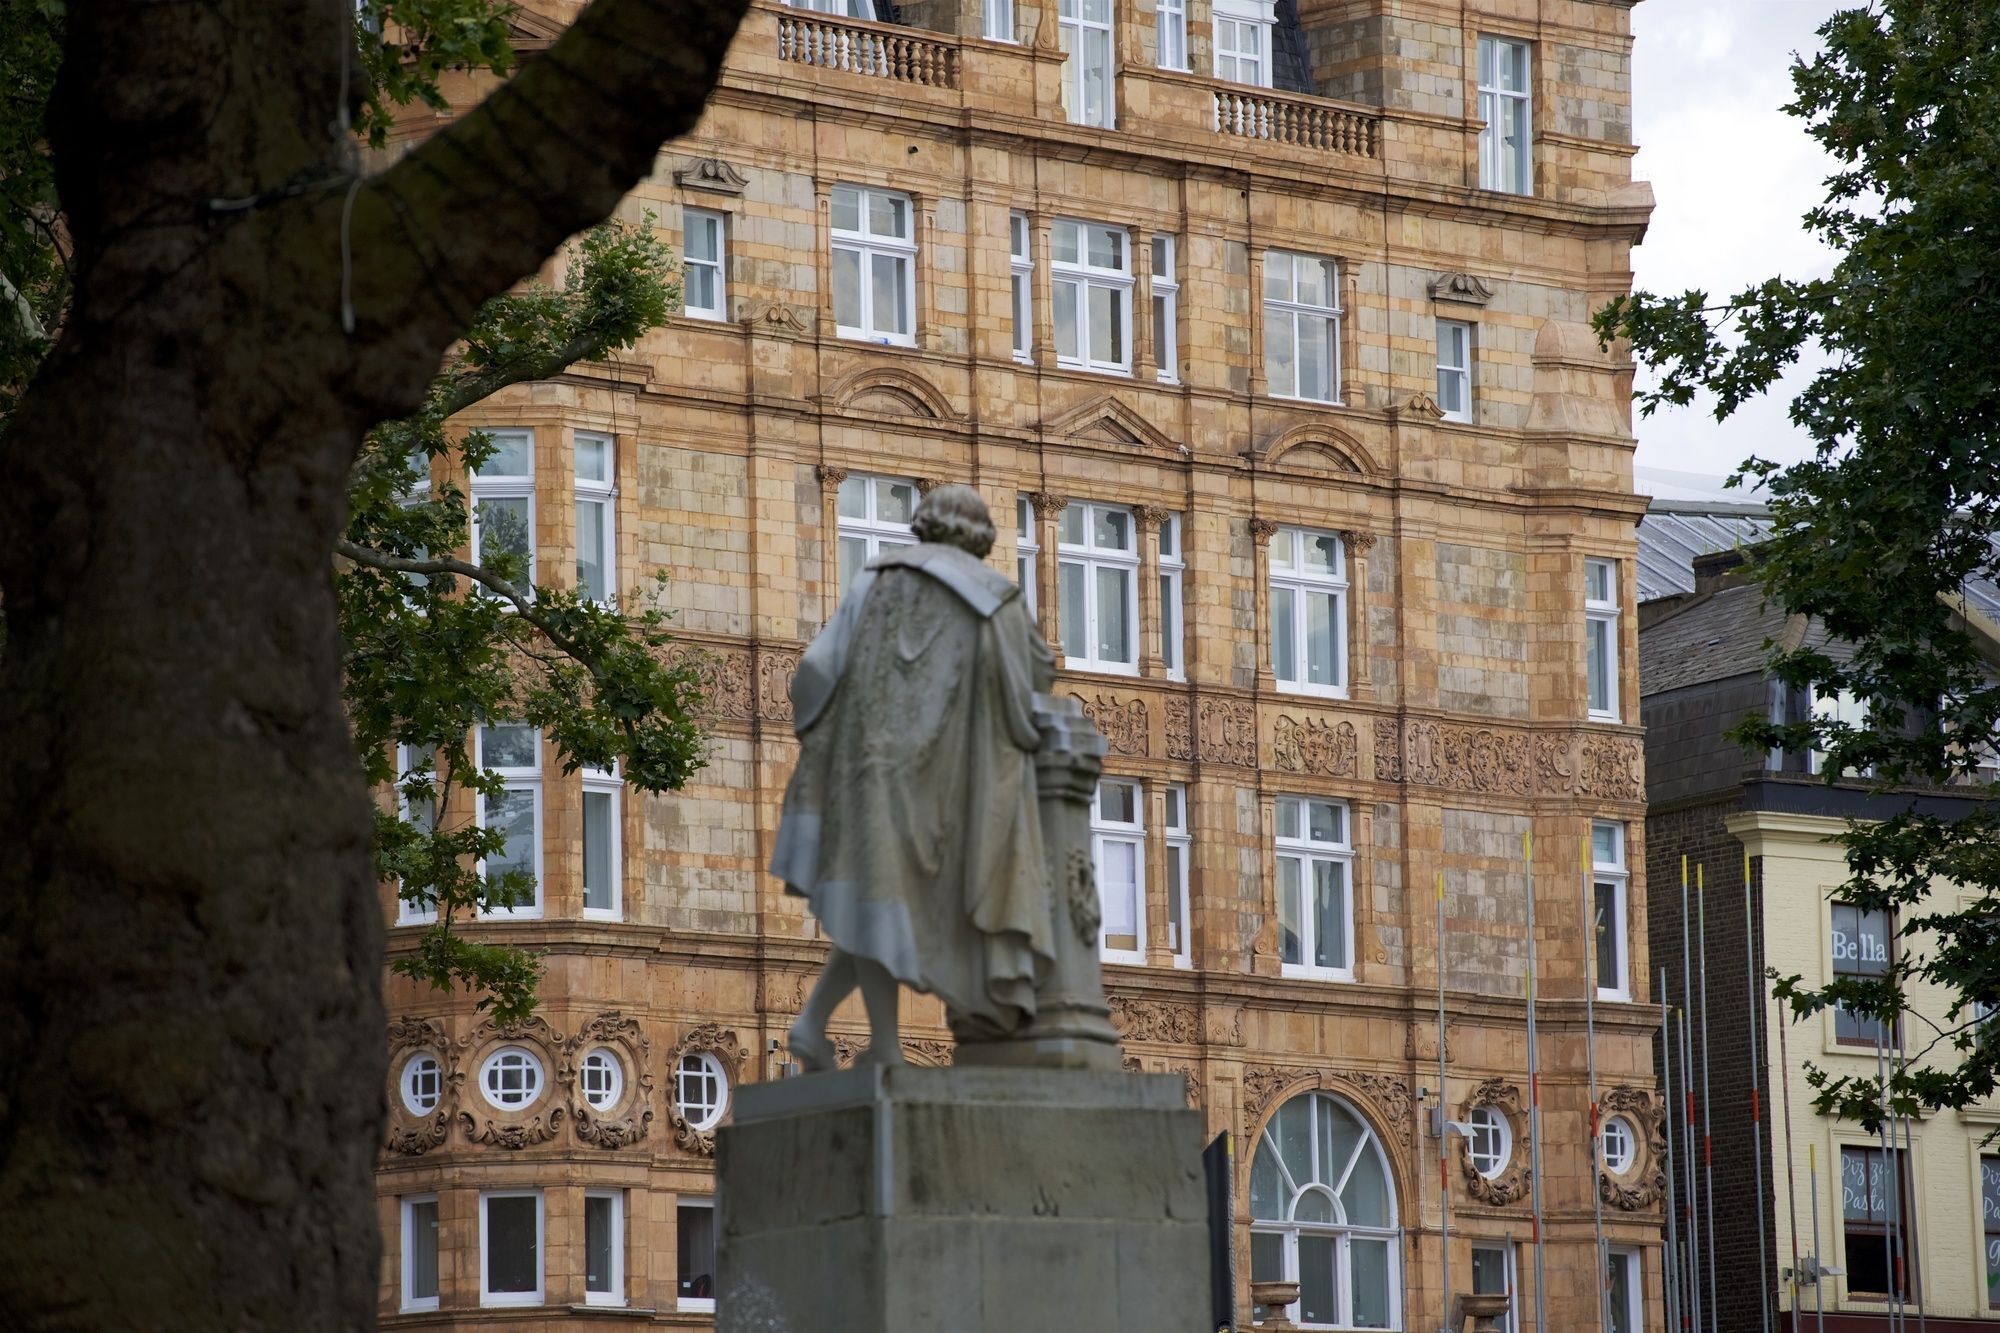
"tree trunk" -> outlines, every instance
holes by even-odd
[[[0,443],[0,584],[7,623],[0,677],[0,1320],[5,1329],[348,1329],[373,1325],[379,1253],[372,1178],[385,1099],[381,917],[371,871],[366,795],[342,713],[329,554],[343,519],[343,478],[367,426],[414,408],[448,344],[482,301],[528,272],[564,238],[604,216],[700,111],[743,1],[603,0],[502,92],[381,177],[352,190],[353,149],[336,124],[350,1],[211,0],[203,5],[71,1],[50,137],[75,246],[76,301],[61,339]],[[352,335],[342,322],[342,211],[352,265]]]

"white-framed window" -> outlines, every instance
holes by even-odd
[[[543,1304],[544,1215],[542,1193],[538,1190],[487,1191],[480,1196],[481,1250],[481,1306],[526,1306]]]
[[[1472,386],[1473,326],[1466,321],[1437,320],[1437,363],[1436,372],[1437,402],[1446,420],[1458,422],[1472,421]]]
[[[586,1305],[621,1306],[626,1304],[624,1267],[624,1190],[589,1190],[584,1195],[584,1223],[585,1301]]]
[[[1275,23],[1274,5],[1266,0],[1216,0],[1213,9],[1213,29],[1215,78],[1260,87],[1272,86],[1272,35]]]
[[[621,813],[622,781],[616,768],[610,770],[584,769],[582,779],[582,914],[588,919],[619,920],[622,915],[622,844]]]
[[[1264,266],[1264,316],[1266,376],[1269,393],[1275,396],[1330,403],[1339,403],[1341,355],[1338,262],[1332,259],[1272,250],[1266,254]]]
[[[502,778],[504,789],[498,796],[477,796],[478,826],[501,831],[505,840],[503,849],[482,862],[482,873],[490,883],[514,871],[530,876],[534,884],[528,898],[514,906],[490,908],[487,916],[529,918],[542,915],[542,793],[539,732],[533,727],[511,723],[485,723],[478,729],[478,765]]]
[[[1260,1135],[1250,1171],[1251,1273],[1253,1282],[1287,1280],[1300,1284],[1300,1300],[1288,1308],[1292,1322],[1302,1328],[1391,1329],[1400,1327],[1400,1233],[1393,1180],[1379,1137],[1346,1102],[1317,1091],[1302,1093],[1283,1104]],[[1255,1307],[1252,1316],[1263,1320],[1281,1312]]]
[[[438,1200],[435,1194],[404,1196],[401,1201],[401,1310],[407,1312],[434,1310],[439,1306],[439,1233]]]
[[[1640,1254],[1634,1250],[1612,1249],[1607,1252],[1607,1281],[1610,1315],[1609,1333],[1640,1333],[1645,1327],[1643,1312],[1644,1287],[1641,1277]]]
[[[726,226],[724,213],[687,207],[683,211],[682,284],[685,316],[725,322],[728,318],[726,274]]]
[[[1475,1241],[1471,1247],[1472,1293],[1478,1295],[1504,1295],[1509,1297],[1509,1310],[1494,1321],[1498,1333],[1513,1333],[1518,1326],[1515,1316],[1515,1298],[1517,1290],[1514,1247],[1512,1241],[1490,1242]]]
[[[785,0],[790,6],[840,17],[871,19],[875,17],[873,0]]]
[[[1134,519],[1128,510],[1087,503],[1070,503],[1062,510],[1059,528],[1059,637],[1067,668],[1123,674],[1137,674],[1137,600],[1138,554]]]
[[[1168,946],[1178,967],[1192,967],[1191,930],[1190,868],[1192,853],[1192,837],[1185,785],[1175,783],[1165,785],[1164,841]]]
[[[480,1086],[484,1097],[498,1109],[513,1111],[531,1105],[540,1097],[545,1078],[542,1063],[534,1053],[521,1046],[503,1046],[492,1052],[481,1065]]]
[[[1630,997],[1628,954],[1627,884],[1628,880],[1624,824],[1596,820],[1592,825],[1593,927],[1594,946],[1592,964],[1597,996],[1604,999],[1623,1000]]]
[[[914,209],[909,195],[877,188],[837,185],[831,191],[833,290],[836,327],[839,337],[905,345],[914,345],[915,262],[916,252]]]
[[[1112,77],[1113,23],[1113,0],[1059,0],[1059,43],[1065,58],[1062,88],[1064,105],[1070,122],[1109,128],[1115,123]]]
[[[884,550],[917,544],[909,526],[919,499],[913,481],[858,474],[847,477],[840,483],[837,500],[840,586],[844,592],[867,563]]]
[[[1870,711],[1867,701],[1850,689],[1843,688],[1836,691],[1814,690],[1812,698],[1812,713],[1815,720],[1823,722],[1838,722],[1857,730],[1868,728]],[[1814,748],[1808,752],[1808,765],[1810,773],[1817,775],[1825,772],[1830,758],[1830,752]],[[1858,776],[1868,776],[1873,768],[1863,768]]]
[[[1131,368],[1131,312],[1133,281],[1129,237],[1125,228],[1058,218],[1052,225],[1052,308],[1058,365],[1129,375]]]
[[[675,1099],[678,1112],[691,1128],[697,1131],[712,1129],[720,1122],[728,1107],[729,1085],[726,1070],[719,1059],[710,1052],[689,1052],[681,1057],[675,1071]]]
[[[1009,221],[1012,339],[1012,354],[1015,360],[1026,363],[1032,361],[1032,304],[1033,272],[1029,220],[1022,212],[1012,212]]]
[[[1587,708],[1591,721],[1619,721],[1619,670],[1618,665],[1619,613],[1617,561],[1591,558],[1585,560],[1585,591]]]
[[[1155,235],[1151,239],[1152,274],[1149,279],[1156,378],[1163,382],[1178,382],[1177,303],[1179,287],[1175,266],[1176,244],[1172,236]]]
[[[1600,1149],[1603,1168],[1614,1175],[1622,1175],[1631,1169],[1636,1158],[1636,1134],[1630,1121],[1620,1116],[1611,1116],[1604,1121],[1600,1133]]]
[[[622,1096],[624,1076],[622,1062],[616,1053],[609,1048],[600,1046],[587,1053],[580,1067],[579,1078],[580,1089],[585,1101],[595,1110],[607,1111],[616,1106]]]
[[[404,1063],[399,1081],[401,1098],[405,1108],[410,1115],[421,1118],[428,1115],[437,1108],[442,1099],[443,1080],[441,1063],[435,1054],[426,1051],[414,1054]]]
[[[1272,534],[1269,546],[1271,635],[1274,677],[1279,690],[1344,697],[1347,689],[1347,601],[1349,588],[1343,540],[1334,533],[1282,527]]]
[[[1530,49],[1527,43],[1481,35],[1477,52],[1478,106],[1482,127],[1479,139],[1479,188],[1523,195],[1532,195]]]
[[[677,1205],[676,1245],[677,1307],[683,1311],[713,1311],[715,1307],[715,1213],[713,1200],[682,1196]]]
[[[1102,914],[1101,955],[1107,961],[1141,963],[1145,961],[1145,893],[1143,795],[1139,782],[1106,778],[1099,780],[1091,811],[1093,853]]]
[[[577,537],[577,589],[582,596],[604,605],[615,605],[617,591],[614,512],[615,482],[614,441],[607,435],[579,432],[575,438],[575,482]]]
[[[1353,978],[1351,881],[1353,854],[1346,803],[1299,797],[1279,797],[1275,805],[1280,958],[1282,975],[1348,981]]]
[[[1497,1177],[1506,1169],[1511,1159],[1512,1143],[1511,1127],[1506,1117],[1498,1108],[1491,1105],[1473,1107],[1468,1116],[1469,1133],[1467,1137],[1468,1155],[1475,1170],[1488,1180]]]
[[[534,453],[532,430],[485,430],[493,444],[492,452],[471,477],[471,552],[473,563],[489,568],[504,556],[518,560],[516,579],[531,585],[536,578],[535,539]]]
[[[1027,495],[1017,495],[1017,581],[1032,619],[1038,611],[1039,552],[1037,518],[1031,501]]]
[[[437,825],[436,753],[434,748],[400,744],[397,748],[397,800],[401,817],[426,837],[433,834]],[[435,921],[437,916],[435,900],[427,892],[419,902],[402,896],[399,885],[397,924],[402,925],[423,924]]]
[[[983,36],[989,40],[1012,43],[1016,42],[1015,14],[1013,0],[983,0]]]
[[[1188,70],[1186,0],[1156,0],[1156,62],[1159,68],[1184,72]]]
[[[1185,678],[1185,639],[1182,589],[1184,569],[1181,516],[1174,514],[1164,518],[1159,530],[1160,653],[1168,679],[1180,680]]]

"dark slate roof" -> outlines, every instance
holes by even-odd
[[[1277,0],[1274,7],[1275,29],[1272,57],[1273,86],[1279,90],[1308,94],[1317,93],[1312,79],[1308,48],[1300,17],[1297,0]]]
[[[1761,672],[1768,657],[1767,641],[1782,635],[1787,618],[1779,608],[1764,606],[1761,588],[1746,585],[1726,588],[1642,629],[1640,636],[1640,674],[1642,694],[1651,695],[1701,683]]]

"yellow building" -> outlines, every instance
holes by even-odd
[[[1252,1275],[1297,1277],[1303,1326],[1434,1329],[1446,1320],[1439,1151],[1428,1109],[1474,1129],[1450,1143],[1451,1294],[1512,1289],[1522,1327],[1589,1328],[1598,1316],[1596,1205],[1601,1201],[1619,1330],[1660,1327],[1659,1103],[1652,1074],[1636,646],[1628,364],[1596,346],[1588,314],[1627,287],[1651,192],[1630,179],[1629,0],[1502,0],[1448,7],[1389,0],[756,1],[701,126],[668,149],[621,213],[655,213],[685,254],[685,310],[630,354],[506,394],[462,422],[495,430],[504,448],[467,489],[528,522],[543,582],[589,578],[636,599],[666,570],[666,603],[711,684],[713,758],[682,794],[640,799],[609,774],[564,774],[534,733],[496,721],[481,736],[538,899],[478,932],[547,953],[542,1009],[516,1031],[392,977],[392,1136],[382,1156],[383,1314],[389,1323],[565,1325],[599,1305],[670,1326],[705,1326],[714,1310],[712,1139],[735,1085],[781,1075],[783,1037],[822,954],[811,920],[764,872],[793,744],[787,683],[856,561],[901,539],[916,496],[947,479],[979,487],[1002,530],[994,561],[1020,577],[1075,694],[1111,741],[1094,823],[1109,985],[1130,1068],[1179,1074],[1212,1133],[1235,1135],[1239,1312]],[[1545,1289],[1530,1241],[1525,836],[1534,835]],[[937,1007],[912,997],[904,1014],[911,1060],[950,1059]],[[1610,1171],[1593,1166],[1588,1053],[1615,1127]],[[547,42],[577,6],[532,0],[517,19],[524,46]],[[1448,1006],[1439,1097],[1439,956]],[[1600,999],[1586,1034],[1586,963]]]

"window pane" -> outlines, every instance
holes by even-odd
[[[1293,262],[1292,256],[1278,252],[1268,252],[1265,261],[1264,293],[1267,300],[1290,300]]]
[[[613,1293],[613,1257],[615,1241],[615,1200],[607,1196],[585,1196],[585,1247],[586,1291],[608,1295]]]
[[[1332,969],[1345,969],[1348,965],[1346,942],[1344,865],[1331,861],[1315,861],[1313,865],[1314,877],[1314,906],[1315,966]]]
[[[847,477],[840,482],[838,493],[838,513],[840,517],[865,519],[867,502],[867,480],[859,477]]]
[[[1588,600],[1603,603],[1612,602],[1611,579],[1611,568],[1608,562],[1592,560],[1586,562],[1586,596]]]
[[[1463,415],[1468,409],[1463,396],[1463,379],[1460,372],[1440,364],[1436,376],[1438,406],[1443,412],[1451,416]]]
[[[599,601],[607,600],[610,594],[607,582],[605,564],[607,505],[600,501],[584,501],[578,503],[578,530],[577,580],[579,591],[588,598]]]
[[[536,1241],[539,1201],[536,1197],[511,1196],[486,1199],[486,1256],[487,1290],[492,1293],[532,1293],[539,1288],[540,1263]]]
[[[1343,807],[1325,802],[1308,802],[1307,806],[1309,825],[1308,836],[1315,842],[1343,843]]]
[[[1284,1188],[1275,1153],[1268,1145],[1260,1142],[1253,1161],[1250,1190],[1250,1212],[1253,1219],[1280,1219],[1285,1205]],[[1253,1235],[1253,1270],[1255,1265],[1255,1248],[1260,1237]],[[1273,1272],[1272,1277],[1282,1276]]]
[[[1059,522],[1059,541],[1065,544],[1080,545],[1084,543],[1086,512],[1089,507],[1082,505],[1067,505],[1060,511]]]
[[[913,517],[917,499],[914,483],[878,480],[876,484],[876,518],[878,522],[908,524]]]
[[[1009,224],[1010,250],[1013,257],[1019,260],[1026,260],[1029,256],[1028,230],[1026,217],[1016,214],[1010,216]]]
[[[1154,279],[1161,281],[1170,281],[1173,276],[1173,270],[1171,249],[1172,243],[1171,238],[1156,235],[1150,241]]]
[[[1610,711],[1609,638],[1610,626],[1605,620],[1592,619],[1587,622],[1587,645],[1588,707],[1594,711]]]
[[[1087,647],[1086,582],[1084,565],[1073,562],[1062,562],[1059,572],[1059,636],[1063,653],[1067,656],[1081,658],[1085,656]]]
[[[831,209],[832,225],[835,229],[854,232],[860,229],[860,194],[854,187],[836,186],[831,193]]]
[[[1104,662],[1129,663],[1136,661],[1130,630],[1133,575],[1131,570],[1101,567],[1096,570],[1096,604],[1097,657]]]
[[[530,438],[527,434],[512,432],[496,432],[492,434],[493,448],[487,460],[478,470],[479,475],[487,477],[500,476],[525,476],[531,473],[530,455],[531,449]]]
[[[852,585],[854,578],[867,563],[867,541],[863,538],[842,536],[839,540],[840,583],[843,591]]]
[[[481,757],[483,766],[490,768],[534,768],[537,763],[535,730],[531,727],[515,724],[492,723],[484,725],[481,730]]]
[[[1631,1317],[1632,1296],[1631,1281],[1632,1256],[1613,1253],[1608,1258],[1609,1297],[1611,1308],[1611,1333],[1637,1333],[1632,1324]]]
[[[501,557],[513,556],[523,568],[528,568],[531,558],[531,536],[529,524],[529,498],[482,499],[476,506],[479,524],[480,561],[482,568],[495,568]]]
[[[1110,288],[1093,285],[1088,288],[1090,345],[1090,360],[1100,363],[1123,363],[1123,342],[1119,295]]]
[[[1186,872],[1185,863],[1186,849],[1177,843],[1166,846],[1167,912],[1169,947],[1178,952],[1187,947],[1186,927],[1183,896]]]
[[[1295,799],[1280,799],[1275,804],[1275,812],[1277,836],[1286,839],[1297,839],[1300,835],[1300,802]]]
[[[1389,1328],[1389,1275],[1388,1242],[1384,1240],[1356,1238],[1351,1242],[1353,1322],[1357,1328]]]
[[[712,1207],[682,1205],[677,1212],[677,1256],[678,1294],[683,1297],[712,1299],[714,1295],[714,1217]]]
[[[685,235],[685,258],[691,261],[713,262],[718,258],[719,220],[709,216],[690,214],[686,218]]]
[[[833,253],[833,280],[835,317],[838,326],[856,329],[861,326],[861,289],[860,256],[857,251],[837,247]]]
[[[1332,397],[1331,366],[1330,319],[1313,316],[1299,316],[1298,321],[1298,396],[1320,401],[1330,401]]]
[[[1356,1159],[1340,1199],[1350,1224],[1386,1228],[1390,1223],[1389,1189],[1382,1162],[1372,1149],[1364,1149]],[[1361,1285],[1357,1268],[1357,1299],[1360,1295]]]
[[[904,274],[908,260],[902,256],[872,255],[873,304],[874,332],[898,335],[909,334],[911,327],[906,298]]]
[[[1281,963],[1296,964],[1304,960],[1300,933],[1301,927],[1301,863],[1297,857],[1281,857],[1278,861],[1278,904],[1281,951]]]
[[[1289,396],[1298,395],[1294,344],[1295,332],[1293,315],[1283,311],[1267,311],[1265,323],[1265,354],[1268,385],[1271,393]]]
[[[1137,847],[1129,842],[1106,839],[1101,844],[1101,898],[1103,914],[1103,945],[1109,949],[1133,951],[1138,948],[1138,908]]]
[[[608,791],[586,790],[583,795],[583,864],[584,904],[585,909],[609,911],[616,907],[612,853],[614,796]]]
[[[1055,262],[1074,264],[1079,261],[1081,240],[1080,236],[1081,226],[1075,222],[1057,221],[1052,226],[1052,243]]]
[[[575,452],[577,480],[602,483],[609,481],[609,442],[601,437],[577,437]]]
[[[1331,686],[1339,684],[1338,637],[1336,614],[1337,603],[1334,594],[1314,592],[1305,595],[1308,620],[1306,628],[1308,684]]]
[[[1274,589],[1271,598],[1273,653],[1273,672],[1277,681],[1297,682],[1297,657],[1295,615],[1296,593],[1288,589]]]
[[[1620,831],[1619,825],[1608,823],[1594,823],[1592,831],[1593,862],[1601,866],[1623,866]]]
[[[1251,1264],[1253,1281],[1283,1281],[1283,1237],[1277,1234],[1253,1232],[1251,1238]],[[1275,1188],[1278,1178],[1276,1163],[1261,1157],[1259,1162],[1268,1162],[1268,1174]],[[1253,1216],[1258,1216],[1254,1201],[1257,1175],[1253,1170]]]
[[[486,826],[501,833],[505,839],[504,851],[486,860],[487,879],[495,881],[511,870],[534,874],[534,826],[535,792],[530,789],[510,788],[496,797],[485,797]]]
[[[900,239],[908,239],[908,201],[900,196],[872,192],[869,196],[869,231],[875,235]]]
[[[1298,1306],[1298,1321],[1308,1324],[1339,1325],[1338,1300],[1339,1282],[1337,1268],[1338,1242],[1333,1236],[1301,1235],[1298,1240],[1300,1299]]]
[[[1139,823],[1138,812],[1138,787],[1131,782],[1101,781],[1098,788],[1099,818],[1104,822],[1131,824]]]
[[[1110,33],[1099,29],[1092,29],[1083,32],[1083,103],[1085,124],[1108,125],[1108,83],[1110,59]],[[1100,1],[1108,9],[1109,0]]]
[[[1596,941],[1596,955],[1593,963],[1596,986],[1605,989],[1620,989],[1623,983],[1622,944],[1617,927],[1617,908],[1618,886],[1613,883],[1600,882],[1595,885]]]
[[[1058,281],[1052,285],[1055,341],[1058,356],[1067,359],[1080,359],[1078,320],[1079,283]]]
[[[1176,581],[1172,575],[1162,575],[1159,580],[1160,610],[1160,655],[1167,668],[1171,671],[1179,669],[1179,612]]]
[[[1108,227],[1094,226],[1087,229],[1088,261],[1093,267],[1123,270],[1124,235],[1121,231]]]
[[[1338,577],[1342,570],[1340,538],[1330,534],[1305,534],[1303,542],[1305,569],[1314,573]]]
[[[411,1203],[406,1213],[409,1236],[408,1252],[410,1269],[406,1277],[407,1295],[411,1301],[432,1300],[438,1298],[438,1206],[435,1200]]]
[[[1110,509],[1093,509],[1092,542],[1097,548],[1131,552],[1133,548],[1133,525],[1131,515],[1123,511]]]
[[[1328,306],[1333,305],[1332,296],[1331,265],[1328,261],[1315,259],[1301,259],[1296,263],[1297,289],[1295,299],[1301,304]]]

